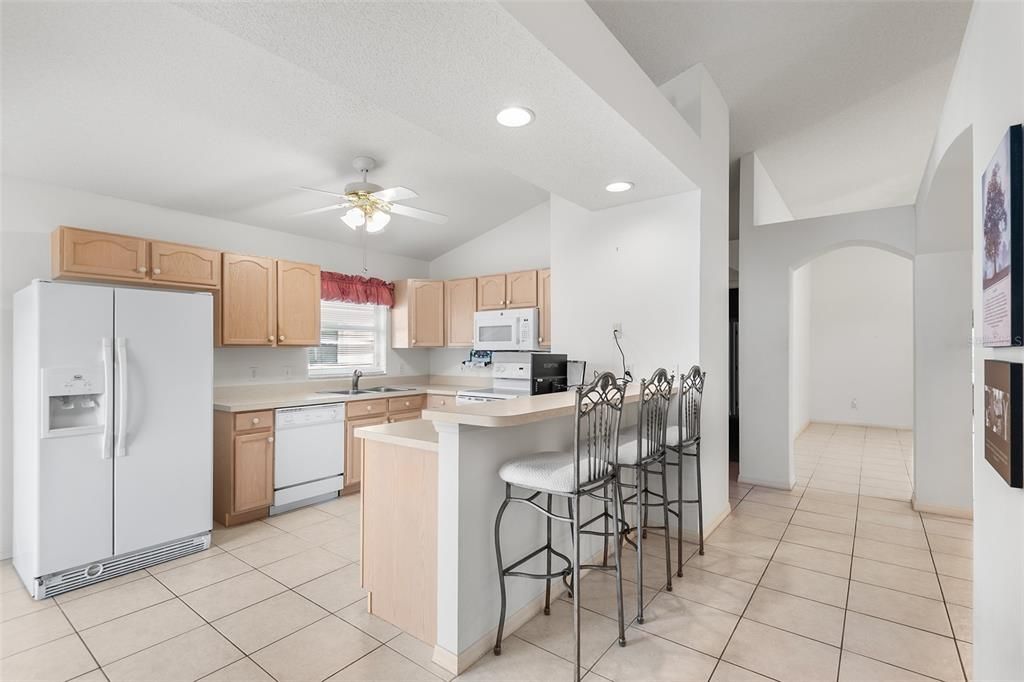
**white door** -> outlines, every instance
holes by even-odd
[[[212,396],[213,365],[212,340],[212,297],[208,294],[142,290],[115,289],[115,346],[118,358],[115,385],[125,387],[118,394],[115,407],[114,512],[114,553],[122,554],[207,531],[212,528]]]
[[[40,439],[38,466],[39,485],[38,524],[32,531],[37,534],[39,552],[37,576],[104,559],[112,555],[113,497],[113,462],[110,449],[104,450],[102,428],[82,435],[45,437]],[[39,352],[39,373],[44,368],[79,368],[87,370],[107,365],[107,377],[113,377],[108,356],[105,360],[103,340],[113,336],[113,290],[109,288],[44,282],[39,285],[37,340]],[[110,416],[107,401],[111,395],[109,380],[100,399],[97,417],[100,426]],[[49,400],[43,400],[40,409],[49,410]]]

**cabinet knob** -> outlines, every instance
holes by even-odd
[[[405,404],[406,407],[410,406],[410,401],[406,400],[404,404]]]
[[[154,275],[160,275],[161,273],[161,269],[159,268],[154,268],[152,272],[153,272]]]
[[[268,444],[269,443],[273,443],[274,442],[274,438],[273,436],[269,436],[267,439]]]
[[[507,303],[506,302],[505,300],[501,300],[500,303],[501,304],[503,305]]]
[[[446,405],[446,401],[445,400],[441,400],[440,402],[441,406],[445,406]]]
[[[260,423],[260,418],[256,417],[253,417],[252,420],[252,424],[254,424],[255,425]]]
[[[544,340],[542,336],[541,335],[538,339],[539,342],[542,343],[543,343],[543,339]]]
[[[144,274],[148,271],[146,266],[139,266],[137,269],[138,272]]]
[[[268,336],[267,338],[268,342],[272,342],[274,341],[274,337],[272,336]]]
[[[367,405],[366,408],[367,411],[372,411],[372,407],[371,405]]]
[[[412,339],[412,344],[416,344],[416,339]]]
[[[278,338],[279,341],[285,341],[285,337],[286,338],[284,335],[280,335]]]

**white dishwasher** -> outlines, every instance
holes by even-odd
[[[270,511],[271,515],[336,497],[343,486],[345,440],[344,404],[331,404],[276,409],[275,414],[274,501]]]

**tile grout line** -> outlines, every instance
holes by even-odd
[[[945,591],[938,573],[937,563],[935,564],[934,556],[931,550],[931,544],[928,535],[927,527],[919,513],[919,518],[925,533],[925,537],[929,547],[929,552],[936,575],[936,581],[938,585],[944,608],[949,623],[954,645],[960,665],[960,668],[965,680],[971,679],[967,672],[960,646],[956,637],[956,631],[953,625],[949,610],[949,604],[945,596]]]
[[[846,624],[849,612],[849,604],[850,596],[853,580],[853,568],[859,522],[860,502],[861,498],[860,491],[863,478],[863,450],[862,448],[861,458],[860,475],[858,479],[858,488],[857,503],[854,520],[853,533],[853,542],[851,546],[851,557],[848,578],[846,588],[846,598],[843,613],[843,621],[840,640],[839,652],[839,656],[836,673],[836,682],[839,682],[842,668],[843,656],[845,649],[845,636]],[[866,447],[866,433],[865,435],[865,449]]]

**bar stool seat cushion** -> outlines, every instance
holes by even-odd
[[[679,437],[678,428],[673,426],[669,426],[666,439],[666,445],[669,447],[677,450],[678,448]],[[688,440],[683,443],[683,449],[688,451],[692,450],[695,444],[694,440]]]
[[[574,467],[574,452],[541,452],[520,457],[505,463],[499,468],[499,477],[507,483],[528,489],[561,493],[573,493],[576,487]],[[587,457],[580,457],[580,482],[581,486],[609,475],[612,470],[611,464],[594,457],[590,457],[593,466],[588,468]],[[591,471],[595,475],[588,480],[588,475]]]
[[[620,441],[618,453],[618,464],[628,466],[636,466],[638,461],[638,451],[636,437],[630,439]],[[649,450],[648,438],[642,439],[642,453],[646,456]]]

